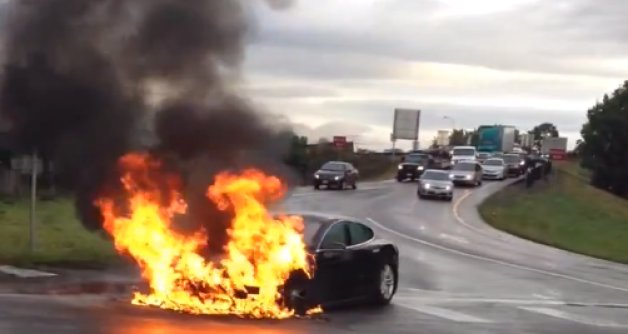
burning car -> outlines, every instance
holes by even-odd
[[[398,249],[394,244],[378,238],[372,229],[357,220],[313,214],[301,215],[305,224],[304,239],[315,268],[311,277],[295,271],[287,281],[283,289],[285,302],[298,313],[303,313],[317,305],[328,306],[340,303],[360,301],[383,305],[389,304],[396,292],[398,282],[399,254]]]

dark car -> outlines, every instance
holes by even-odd
[[[317,171],[313,174],[313,180],[314,188],[318,190],[322,186],[326,186],[328,189],[334,187],[338,189],[343,189],[347,186],[349,186],[353,189],[357,189],[357,181],[359,177],[359,172],[353,165],[347,162],[337,161],[331,161],[326,163]]]
[[[526,168],[525,160],[521,158],[520,154],[505,154],[502,159],[503,159],[506,166],[505,169],[507,175],[512,176],[510,175],[519,176],[525,174]]]
[[[294,273],[286,282],[283,289],[284,302],[298,313],[302,313],[306,310],[317,305],[327,307],[335,304],[360,301],[382,305],[388,304],[397,290],[399,258],[398,248],[392,243],[378,238],[371,228],[357,220],[308,214],[302,215],[305,225],[304,238],[315,269],[310,279],[303,273]]]
[[[431,168],[433,164],[433,159],[430,154],[424,153],[412,153],[405,156],[400,164],[399,164],[396,178],[399,183],[407,179],[409,179],[413,181],[419,178],[423,173],[427,169]]]

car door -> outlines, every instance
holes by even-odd
[[[358,171],[352,164],[348,164],[349,172],[350,170],[351,179],[352,183],[357,181],[358,177]]]
[[[475,167],[475,173],[474,177],[476,181],[481,181],[482,179],[482,168],[480,164],[476,164]]]
[[[351,285],[353,297],[359,297],[364,296],[370,293],[373,286],[376,282],[375,279],[377,275],[378,267],[378,263],[377,259],[379,248],[369,246],[374,237],[374,231],[367,226],[358,222],[347,222],[349,229],[350,243],[348,247],[353,253],[354,265],[355,269],[354,274],[354,280]]]
[[[351,298],[350,284],[353,280],[352,276],[355,271],[354,262],[353,251],[348,248],[350,241],[348,225],[346,222],[336,222],[330,226],[324,235],[318,248],[316,256],[315,288],[317,297],[320,298],[322,303],[339,301]]]

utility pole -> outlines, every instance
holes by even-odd
[[[35,214],[37,198],[37,161],[37,152],[35,149],[32,154],[31,161],[31,200],[30,211],[29,234],[29,250],[32,254],[35,250]]]

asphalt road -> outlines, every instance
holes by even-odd
[[[0,333],[139,333],[316,333],[628,333],[628,267],[569,253],[516,238],[487,227],[480,220],[475,207],[485,197],[504,186],[506,182],[485,183],[482,187],[457,189],[453,202],[418,200],[415,194],[417,184],[407,183],[380,182],[361,185],[357,191],[318,191],[303,189],[294,192],[284,205],[285,209],[332,213],[359,218],[371,226],[382,236],[397,243],[401,254],[400,288],[390,307],[335,310],[318,319],[296,319],[278,322],[181,315],[156,310],[132,307],[123,302],[95,296],[75,297],[59,297],[0,295]]]

